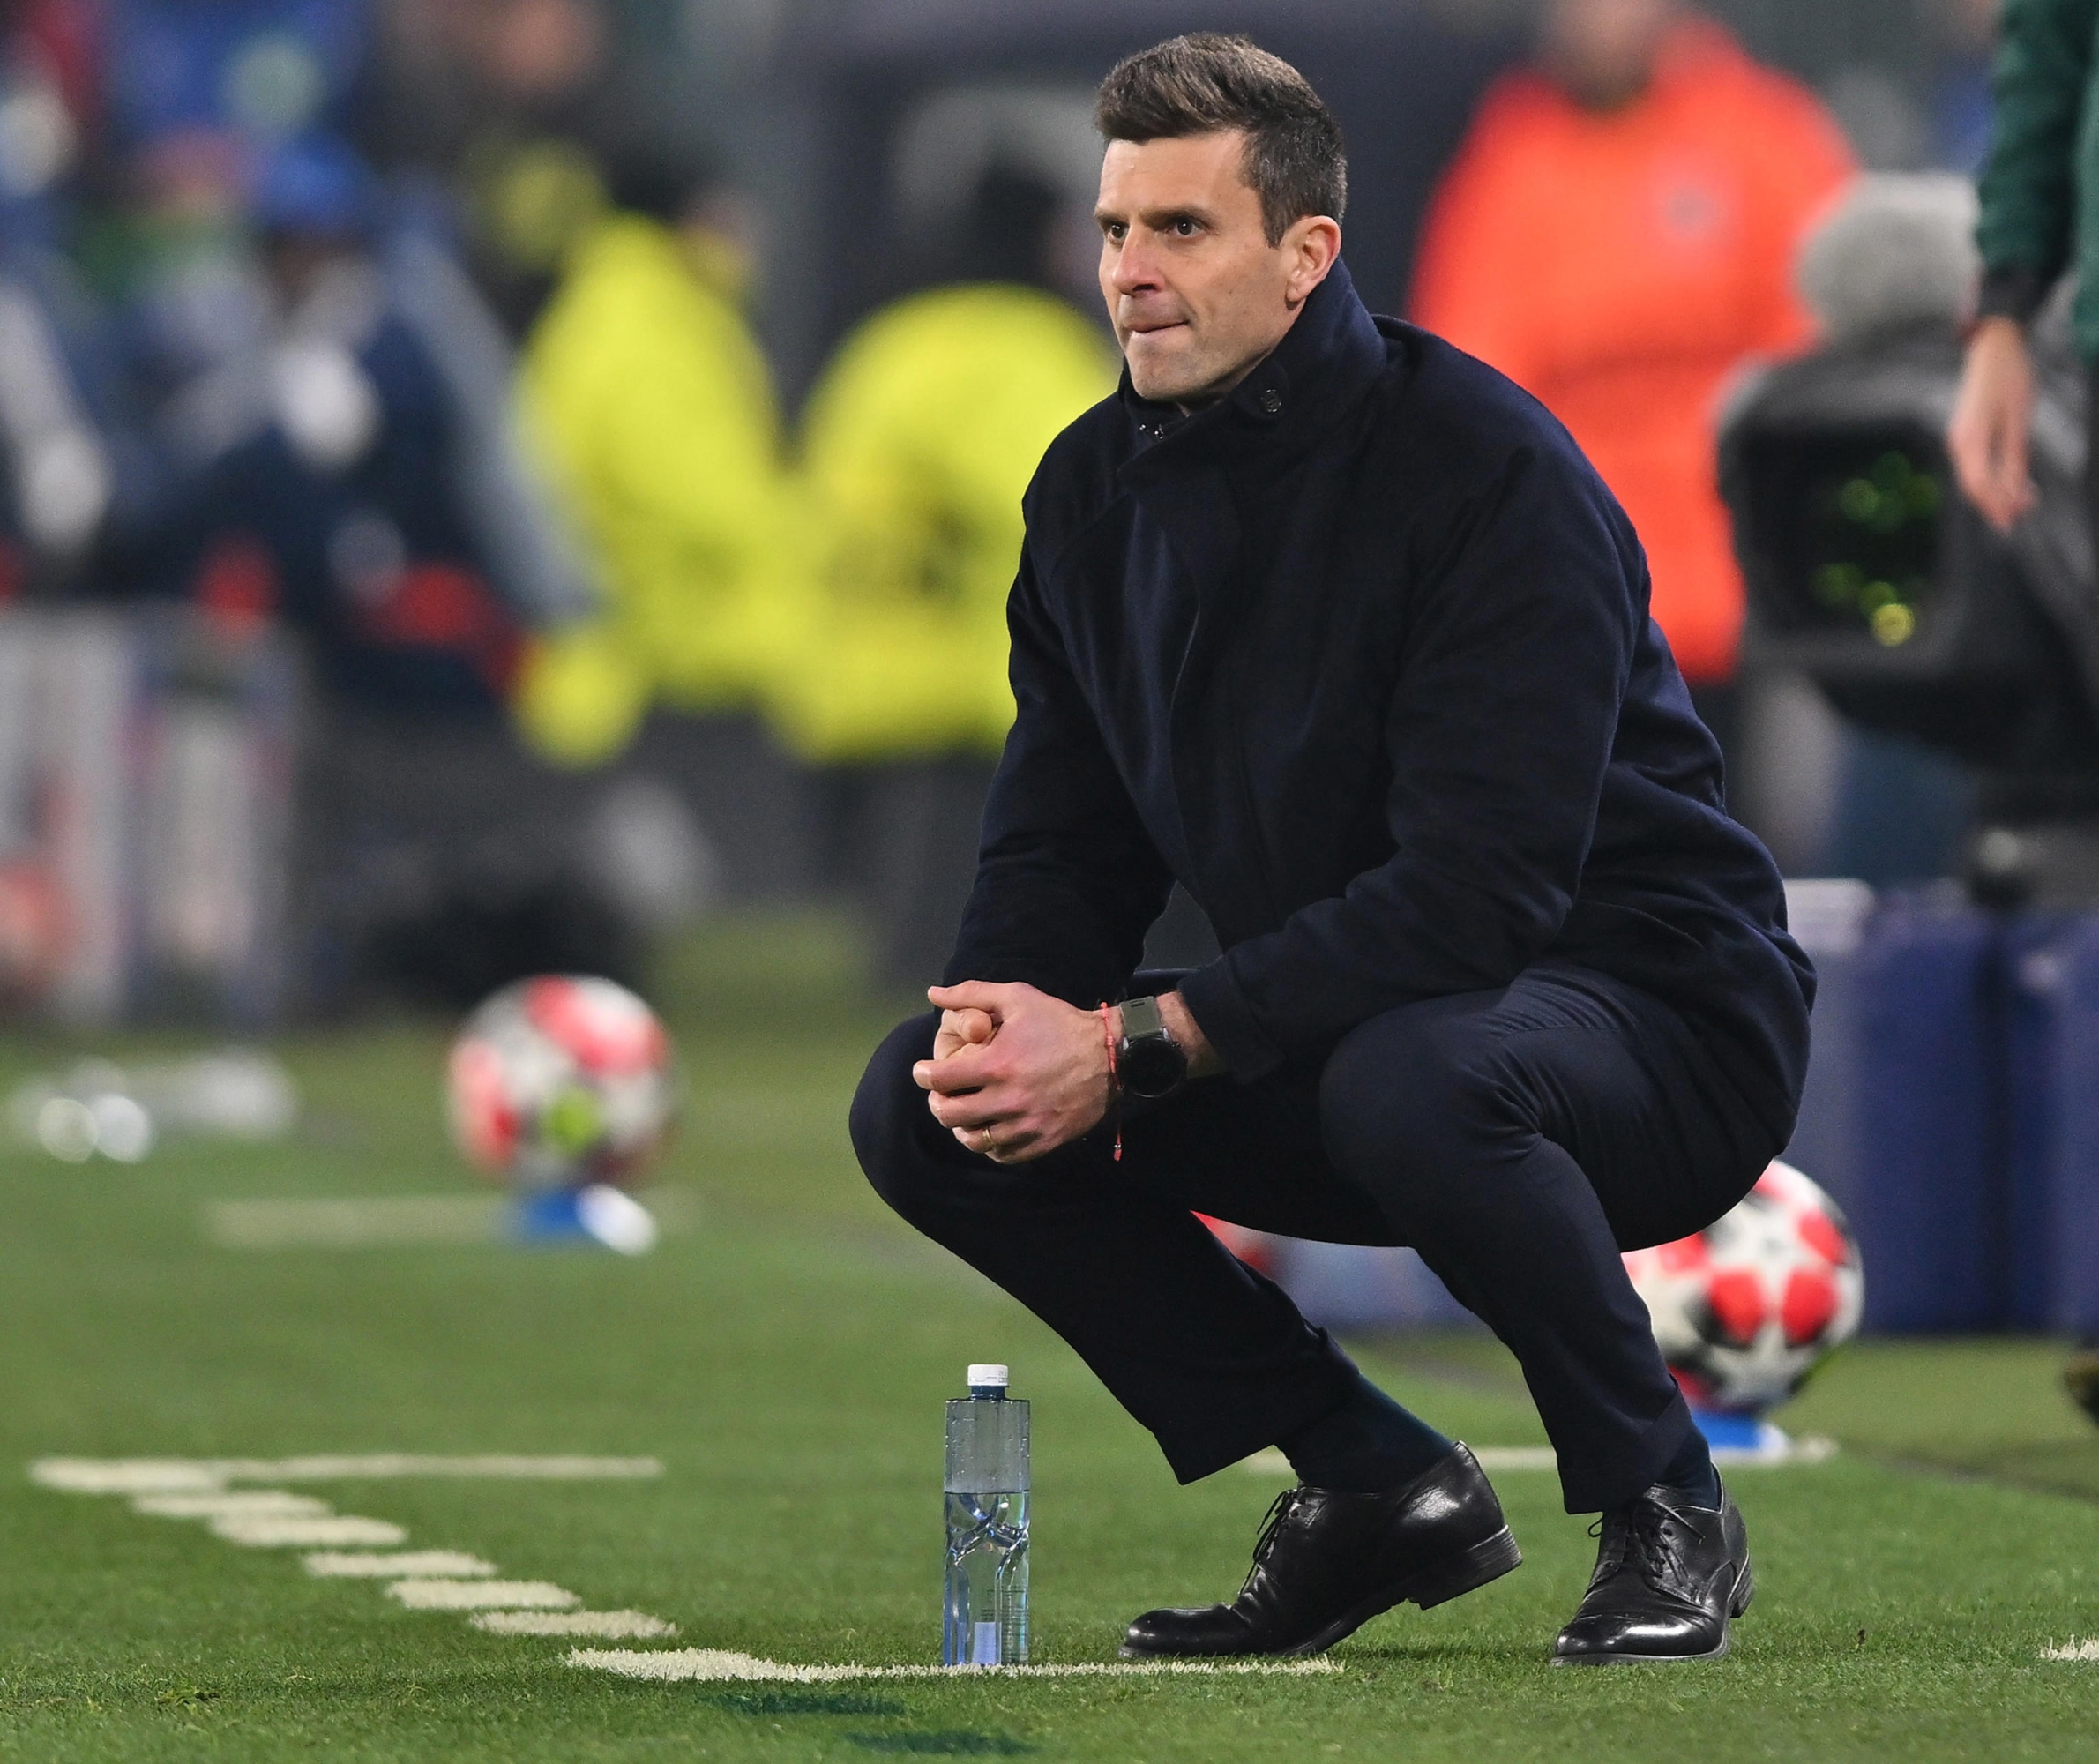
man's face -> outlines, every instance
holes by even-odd
[[[1109,314],[1139,395],[1192,408],[1221,398],[1276,346],[1339,253],[1339,225],[1324,216],[1300,220],[1273,246],[1266,238],[1260,199],[1244,177],[1244,132],[1231,130],[1190,138],[1110,142],[1104,156],[1096,214],[1102,238],[1099,275]]]
[[[1662,41],[1678,12],[1673,0],[1550,0],[1543,19],[1543,54],[1548,71],[1577,102],[1595,110],[1611,110],[1640,96],[1650,80]]]

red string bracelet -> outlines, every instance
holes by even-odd
[[[1104,1001],[1099,1006],[1103,1026],[1111,1086],[1111,1091],[1119,1086],[1117,1053],[1117,1041],[1110,1005]],[[1113,1152],[1114,1161],[1120,1162],[1123,1155],[1122,1135],[1118,1121]],[[1114,1100],[1111,1093],[1110,1108]]]

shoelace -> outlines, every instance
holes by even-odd
[[[1242,1589],[1242,1597],[1251,1588],[1255,1576],[1259,1573],[1278,1531],[1294,1510],[1304,1491],[1301,1486],[1286,1489],[1277,1496],[1266,1514],[1254,1547],[1251,1565]]]
[[[1601,1537],[1599,1558],[1591,1584],[1598,1583],[1630,1563],[1643,1578],[1659,1590],[1672,1590],[1685,1577],[1677,1532],[1687,1531],[1700,1543],[1707,1541],[1707,1534],[1683,1512],[1661,1500],[1642,1497],[1625,1510],[1600,1519],[1591,1527],[1589,1536]]]

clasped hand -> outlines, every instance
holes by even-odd
[[[1088,1132],[1103,1118],[1112,1101],[1114,1086],[1102,1013],[1078,1009],[1026,983],[972,983],[929,989],[928,998],[943,1011],[931,1058],[915,1065],[913,1077],[928,1092],[930,1111],[965,1147],[1005,1165],[1039,1158]]]

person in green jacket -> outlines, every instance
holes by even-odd
[[[960,276],[881,308],[846,339],[810,397],[804,419],[803,475],[816,542],[814,642],[774,683],[775,723],[791,748],[827,779],[834,870],[858,884],[877,918],[884,972],[900,982],[926,984],[943,967],[974,871],[982,796],[1015,710],[1006,680],[1005,605],[1024,538],[1020,498],[1045,449],[1063,428],[1115,389],[1117,358],[1104,333],[1057,290],[1060,244],[1071,236],[1071,212],[1060,193],[1033,175],[994,164],[947,230]]]
[[[2035,401],[2034,369],[2026,329],[2065,269],[2075,269],[2079,280],[2071,317],[2073,342],[2088,367],[2099,370],[2099,131],[2093,112],[2099,72],[2099,0],[2006,0],[1992,85],[1997,107],[1994,132],[1981,182],[1977,240],[1984,268],[1976,319],[1946,437],[1961,489],[1994,527],[2006,531],[2034,507],[2037,496],[2028,471],[2028,437]],[[2086,1412],[2099,1421],[2099,1346],[2088,1341],[2062,1368],[2065,1387]],[[2091,387],[2086,482],[2099,526],[2099,378]]]
[[[1992,83],[1996,108],[1994,134],[1981,181],[1977,238],[1984,269],[1977,318],[1946,437],[1961,489],[1993,526],[2006,530],[2033,506],[2036,494],[2028,475],[2028,433],[2034,402],[2034,373],[2025,330],[2066,267],[2080,272],[2072,331],[2085,362],[2099,363],[2099,130],[2091,125],[2099,0],[2006,0]]]

